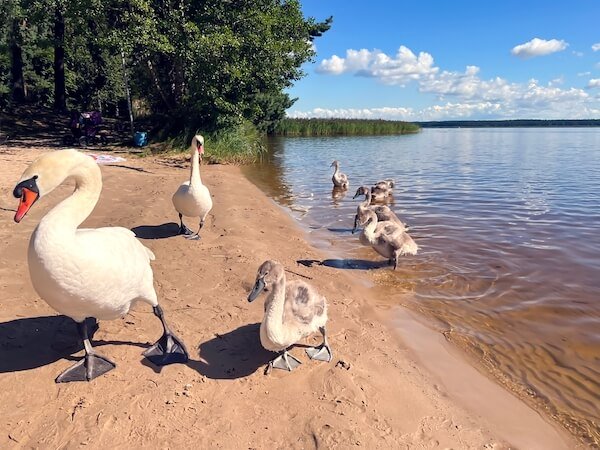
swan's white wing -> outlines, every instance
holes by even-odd
[[[30,269],[36,290],[55,310],[74,318],[95,317],[99,319],[113,319],[127,313],[132,302],[136,300],[143,300],[154,306],[157,300],[153,284],[153,273],[149,262],[154,256],[151,251],[141,244],[127,228],[78,229],[71,242],[62,243],[61,247],[55,247],[53,242],[40,241],[37,244],[43,252],[36,252],[35,247],[30,247],[29,256]]]
[[[139,241],[133,231],[123,227],[103,227],[105,228],[91,229],[77,229],[78,237],[85,235],[80,233],[92,233],[91,238],[94,240],[98,239],[100,240],[105,237],[111,241],[115,240],[119,243],[123,245],[123,248],[134,250],[134,255],[138,254],[143,249],[149,261],[155,260],[155,256],[153,252]],[[90,234],[85,237],[90,239]]]
[[[149,262],[154,258],[154,254],[140,242],[129,229],[118,227],[107,227],[95,229],[79,229],[76,234],[76,255],[71,255],[70,262],[78,267],[71,268],[70,272],[77,275],[81,283],[86,284],[89,289],[99,290],[106,289],[106,295],[115,297],[134,298],[138,296],[151,300],[156,295],[153,286],[153,273]]]

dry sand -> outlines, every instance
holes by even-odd
[[[66,184],[37,203],[20,225],[12,222],[17,201],[10,194],[23,169],[42,151],[0,146],[0,384],[0,448],[233,448],[237,449],[320,448],[544,448],[573,448],[577,445],[566,434],[541,418],[538,414],[476,372],[425,327],[404,314],[397,317],[406,333],[400,338],[388,322],[393,310],[377,308],[373,291],[355,279],[359,275],[324,266],[306,267],[295,264],[298,259],[322,259],[320,252],[309,244],[293,219],[242,176],[239,168],[228,166],[202,166],[203,179],[214,196],[214,206],[199,241],[191,242],[175,235],[177,218],[170,199],[178,184],[188,176],[188,168],[170,167],[157,159],[129,159],[120,166],[103,166],[104,189],[99,203],[84,227],[121,226],[134,229],[147,245],[157,256],[153,264],[155,284],[168,321],[187,345],[192,360],[186,365],[171,365],[160,370],[140,357],[143,349],[160,336],[161,326],[148,307],[139,303],[126,318],[101,324],[93,339],[99,352],[116,362],[117,368],[90,383],[54,384],[56,375],[73,363],[71,355],[82,355],[73,321],[58,315],[32,290],[25,256],[30,234],[42,216],[73,189]],[[250,304],[246,300],[260,262],[274,258],[285,264],[290,279],[304,274],[329,299],[329,330],[334,359],[330,364],[308,360],[300,346],[291,351],[304,363],[292,373],[276,371],[264,376],[263,367],[274,355],[261,349],[257,330],[262,317],[262,299]],[[317,335],[305,343],[318,344]]]

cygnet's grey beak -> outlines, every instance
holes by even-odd
[[[253,301],[258,297],[265,287],[265,283],[263,278],[258,278],[253,288],[248,297],[248,302],[252,302]]]

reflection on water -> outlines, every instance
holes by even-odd
[[[409,306],[439,318],[448,325],[447,338],[469,350],[507,386],[544,408],[576,434],[592,442],[600,442],[600,209],[600,132],[595,129],[429,129],[417,135],[394,137],[291,138],[273,140],[273,151],[265,163],[247,169],[247,175],[278,202],[289,207],[296,218],[313,234],[318,245],[327,245],[339,259],[328,260],[333,268],[373,269],[380,289],[387,290],[386,297],[405,303],[410,298]],[[419,255],[404,257],[397,271],[393,273],[375,252],[359,245],[357,236],[350,233],[359,200],[351,199],[357,188],[387,178],[395,180],[393,211],[411,226],[410,234],[420,246]],[[332,191],[330,163],[337,158],[351,181],[348,192]]]
[[[346,189],[339,188],[334,186],[331,193],[332,203],[336,207],[340,205],[341,200],[343,200],[347,193]]]

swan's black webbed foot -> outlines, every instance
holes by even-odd
[[[164,331],[160,339],[142,354],[154,364],[158,366],[162,366],[177,363],[186,363],[189,358],[188,353],[182,341],[172,333],[166,323],[162,309],[158,304],[153,309],[154,314],[161,320]]]
[[[90,381],[117,367],[113,362],[95,352],[88,336],[88,332],[87,321],[85,320],[77,324],[77,328],[84,345],[85,355],[81,360],[61,373],[56,379],[56,383],[63,383],[77,381]],[[97,323],[94,319],[94,332],[97,328]]]

